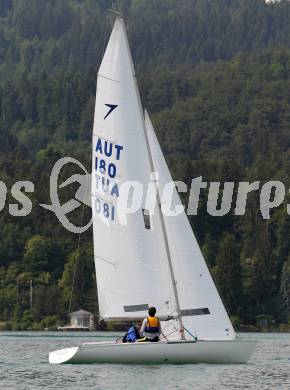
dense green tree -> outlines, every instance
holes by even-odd
[[[39,272],[46,271],[49,267],[50,258],[49,257],[49,249],[47,244],[46,239],[38,235],[35,235],[30,238],[26,244],[25,247],[23,259],[25,268],[31,272]]]
[[[290,319],[290,255],[287,260],[284,264],[282,273],[280,290],[282,306],[281,314],[281,318],[287,323]]]
[[[63,294],[64,304],[66,305],[66,309],[71,308],[71,310],[76,310],[81,307],[96,312],[97,304],[97,296],[94,264],[92,261],[93,249],[91,243],[85,248],[80,246],[79,250],[73,251],[70,255],[66,263],[64,271],[59,283],[60,288],[63,290]]]
[[[242,276],[237,242],[233,234],[227,233],[220,242],[216,260],[216,266],[214,270],[215,277],[229,312],[233,315],[237,315],[241,313],[243,302],[243,297]]]

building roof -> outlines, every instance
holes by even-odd
[[[70,313],[70,316],[86,316],[90,315],[90,316],[94,315],[94,314],[85,310],[81,309],[80,310]]]

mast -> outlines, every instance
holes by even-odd
[[[178,320],[179,322],[181,337],[182,340],[185,340],[184,329],[182,318],[177,288],[175,277],[174,275],[173,264],[170,251],[166,228],[161,207],[161,201],[159,192],[158,185],[156,185],[157,192],[156,193],[158,208],[161,220],[162,232],[164,239],[167,257],[170,274],[176,306]],[[149,160],[150,168],[153,173],[155,170],[149,142],[148,135],[146,130],[145,123],[143,118],[142,122],[143,131],[145,139]],[[144,118],[144,114],[140,97],[136,75],[133,75],[134,78],[137,98],[138,102],[138,106],[141,117]],[[128,39],[126,34],[126,44],[130,54],[130,49]],[[120,14],[118,17],[121,21],[125,30],[123,18]],[[130,60],[132,63],[132,68],[134,69],[133,61],[130,55]]]
[[[167,257],[170,273],[171,280],[176,306],[181,335],[181,339],[185,341],[184,327],[182,319],[180,306],[177,287],[177,283],[175,279],[172,260],[171,256],[166,228],[164,219],[161,207],[161,202],[158,185],[156,184],[156,195],[159,213],[161,221],[162,231],[164,239]],[[155,172],[153,160],[150,148],[147,131],[144,124],[143,128],[149,157],[150,165],[152,172]],[[138,99],[139,104],[141,105],[140,95]],[[136,83],[137,86],[137,81],[135,77]],[[156,182],[156,178],[155,181]]]
[[[177,283],[175,279],[172,260],[169,245],[164,218],[161,208],[161,202],[158,185],[156,184],[156,196],[158,205],[158,209],[161,221],[162,231],[164,239],[167,257],[169,267],[172,286],[176,305],[177,315],[179,323],[181,335],[181,339],[185,341],[184,327],[182,319],[180,306],[177,288]],[[153,173],[155,170],[151,152],[147,132],[144,124],[144,133],[150,162],[150,166]],[[141,106],[140,96],[139,98],[140,104]],[[137,81],[135,77],[136,83],[137,85]],[[156,182],[156,178],[155,181]]]

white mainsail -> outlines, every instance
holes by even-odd
[[[169,216],[163,215],[173,266],[174,273],[178,294],[181,312],[185,314],[183,317],[183,323],[186,329],[195,334],[201,340],[218,340],[235,339],[235,333],[233,328],[206,264],[189,222],[185,213],[185,211],[177,216]],[[145,122],[155,171],[159,173],[159,191],[161,192],[165,185],[173,180],[165,160],[149,116],[146,110],[145,115]],[[176,205],[180,205],[181,201],[177,191],[173,188],[172,204]]]
[[[105,319],[118,319],[141,318],[147,315],[147,308],[151,305],[156,306],[161,317],[175,314],[174,301],[172,297],[172,289],[160,222],[159,214],[150,217],[151,229],[146,229],[142,209],[129,216],[127,224],[122,226],[117,217],[117,207],[120,185],[125,182],[135,180],[142,184],[146,190],[150,172],[150,164],[145,140],[143,112],[140,108],[140,99],[136,83],[132,61],[123,20],[119,17],[115,23],[98,75],[94,124],[93,141],[92,200],[95,262],[100,316]]]

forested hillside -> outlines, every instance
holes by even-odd
[[[126,19],[128,32],[135,62],[139,66],[160,66],[173,67],[177,64],[194,64],[204,61],[215,61],[219,59],[228,59],[241,52],[254,51],[268,47],[290,45],[290,6],[287,0],[275,5],[267,5],[264,0],[120,0],[118,3]],[[1,22],[0,31],[1,44],[0,59],[1,63],[0,72],[1,78],[13,77],[31,73],[50,72],[64,69],[85,69],[96,68],[101,58],[106,40],[110,32],[112,16],[108,16],[107,10],[112,6],[112,0],[1,0],[0,11]]]
[[[120,0],[119,5],[124,13],[143,100],[152,117],[161,145],[175,179],[190,183],[193,177],[203,176],[206,181],[259,181],[280,180],[289,189],[290,149],[290,5],[288,1],[270,5],[260,0]],[[112,17],[106,12],[112,1],[98,0],[0,0],[0,179],[8,188],[6,204],[0,215],[0,323],[13,328],[45,327],[66,321],[76,257],[78,237],[63,228],[53,213],[40,207],[40,203],[50,203],[49,176],[54,163],[62,156],[77,157],[90,171],[90,154],[96,78],[97,71],[112,25]],[[227,306],[237,323],[255,324],[258,317],[265,314],[274,323],[287,323],[290,315],[290,219],[284,204],[272,212],[270,220],[264,221],[259,210],[258,194],[250,195],[246,216],[234,216],[233,212],[223,217],[210,217],[206,211],[207,192],[203,191],[199,213],[191,221]],[[91,229],[81,237],[72,309],[84,308],[97,313],[97,307]],[[15,202],[9,193],[16,180],[31,180],[35,185],[34,193],[28,194],[33,203],[32,212],[27,217],[11,217],[8,205]],[[77,225],[81,223],[81,209],[77,209],[71,217]],[[33,305],[30,311],[29,280],[33,281]],[[75,188],[67,187],[62,194],[69,199]],[[85,207],[84,224],[90,219],[90,209]]]

